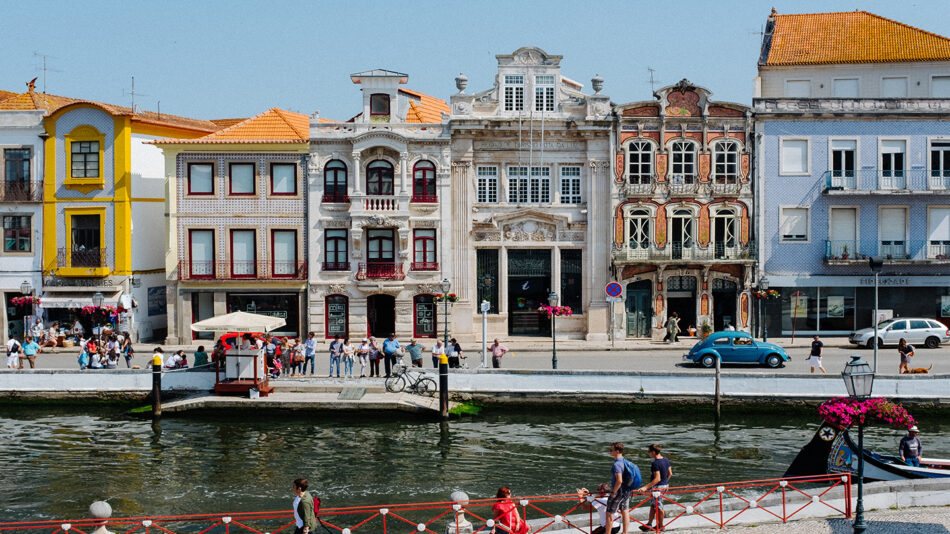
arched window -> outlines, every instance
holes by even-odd
[[[653,148],[652,144],[646,141],[634,141],[628,144],[627,159],[628,180],[630,184],[651,184],[653,175]]]
[[[375,160],[368,165],[367,170],[367,194],[372,195],[393,195],[394,177],[394,173],[393,166],[388,162],[381,160]]]
[[[332,160],[325,165],[324,172],[324,191],[323,202],[344,202],[348,201],[347,192],[347,169],[346,164],[339,160]]]
[[[325,299],[325,334],[327,339],[331,339],[337,335],[343,338],[348,338],[348,297],[341,295],[328,295]]]
[[[433,338],[437,337],[437,313],[435,301],[432,295],[418,295],[414,297],[414,337],[420,337]]]
[[[645,209],[635,209],[630,212],[628,220],[629,233],[628,244],[630,248],[637,249],[645,249],[649,248],[651,237],[651,223],[652,219],[649,211]]]
[[[734,141],[722,141],[714,144],[714,155],[715,159],[713,183],[718,185],[737,184],[739,175],[738,163],[739,159],[739,144]]]
[[[693,217],[693,213],[687,209],[675,209],[670,224],[670,238],[672,249],[672,259],[681,259],[691,257],[694,238]]]
[[[712,240],[715,250],[715,258],[720,259],[731,258],[735,257],[737,242],[737,214],[735,209],[731,208],[720,208],[715,212],[712,222]]]
[[[674,185],[687,184],[694,184],[696,172],[696,145],[688,141],[677,141],[672,143],[671,148],[671,180]]]
[[[413,185],[412,202],[437,202],[435,168],[432,162],[423,160],[415,164],[413,171]]]

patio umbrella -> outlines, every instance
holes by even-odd
[[[191,330],[199,332],[214,332],[218,331],[229,332],[268,332],[285,325],[286,321],[282,318],[239,311],[202,320],[191,324]]]

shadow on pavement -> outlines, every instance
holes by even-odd
[[[877,534],[945,534],[950,533],[946,526],[936,523],[902,522],[898,521],[872,521],[868,521],[869,527],[867,532]],[[849,534],[853,533],[853,520],[847,519],[829,519],[827,522],[833,534]]]

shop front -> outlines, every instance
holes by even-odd
[[[299,337],[304,337],[305,333],[302,331],[301,310],[302,295],[298,293],[274,293],[234,292],[226,294],[227,308],[227,313],[241,311],[282,318],[286,321],[285,325],[270,333],[276,336]]]

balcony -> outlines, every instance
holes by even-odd
[[[920,263],[924,264],[937,263],[950,263],[950,240],[946,241],[935,240],[931,241],[917,240],[827,240],[824,261],[832,265],[842,265],[866,262],[870,256],[879,256],[887,263]]]
[[[322,271],[350,271],[350,262],[322,262]]]
[[[78,249],[58,248],[57,263],[58,268],[102,268],[107,266],[107,248],[102,248]]]
[[[410,266],[410,271],[439,271],[439,262],[412,262]]]
[[[613,251],[613,260],[618,263],[659,262],[698,261],[723,261],[746,262],[754,261],[755,251],[755,243],[750,241],[746,246],[738,243],[711,243],[704,247],[694,244],[671,242],[661,248],[652,243],[630,243]]]
[[[950,172],[944,171],[930,171],[926,169],[896,170],[884,170],[871,168],[851,171],[826,171],[822,176],[824,183],[823,193],[827,195],[918,194],[950,194]]]
[[[357,280],[401,280],[405,279],[405,274],[401,263],[389,262],[368,262],[364,263],[359,263],[359,268],[356,276]]]
[[[193,262],[181,260],[178,266],[178,280],[307,280],[307,261],[278,261],[262,260],[246,262],[210,261],[197,261]]]
[[[640,197],[648,197],[653,195],[654,187],[654,183],[649,182],[645,183],[637,183],[629,182],[624,185],[623,190],[624,194],[627,198]]]
[[[438,203],[438,196],[433,194],[434,195],[413,195],[410,200],[411,203]]]
[[[721,196],[724,195],[738,195],[741,189],[741,184],[738,180],[732,181],[725,181],[721,179],[717,179],[712,182],[711,186],[713,194]]]
[[[6,180],[2,182],[2,186],[0,186],[0,202],[43,202],[43,182],[37,181]]]
[[[356,199],[363,210],[375,212],[395,212],[399,210],[399,201],[398,197],[391,195],[365,195]]]
[[[698,191],[698,181],[695,176],[689,175],[672,175],[670,177],[668,186],[670,194],[673,196],[678,196],[695,195]]]
[[[322,203],[329,204],[338,204],[349,203],[350,199],[348,195],[344,194],[324,194],[322,197]]]

